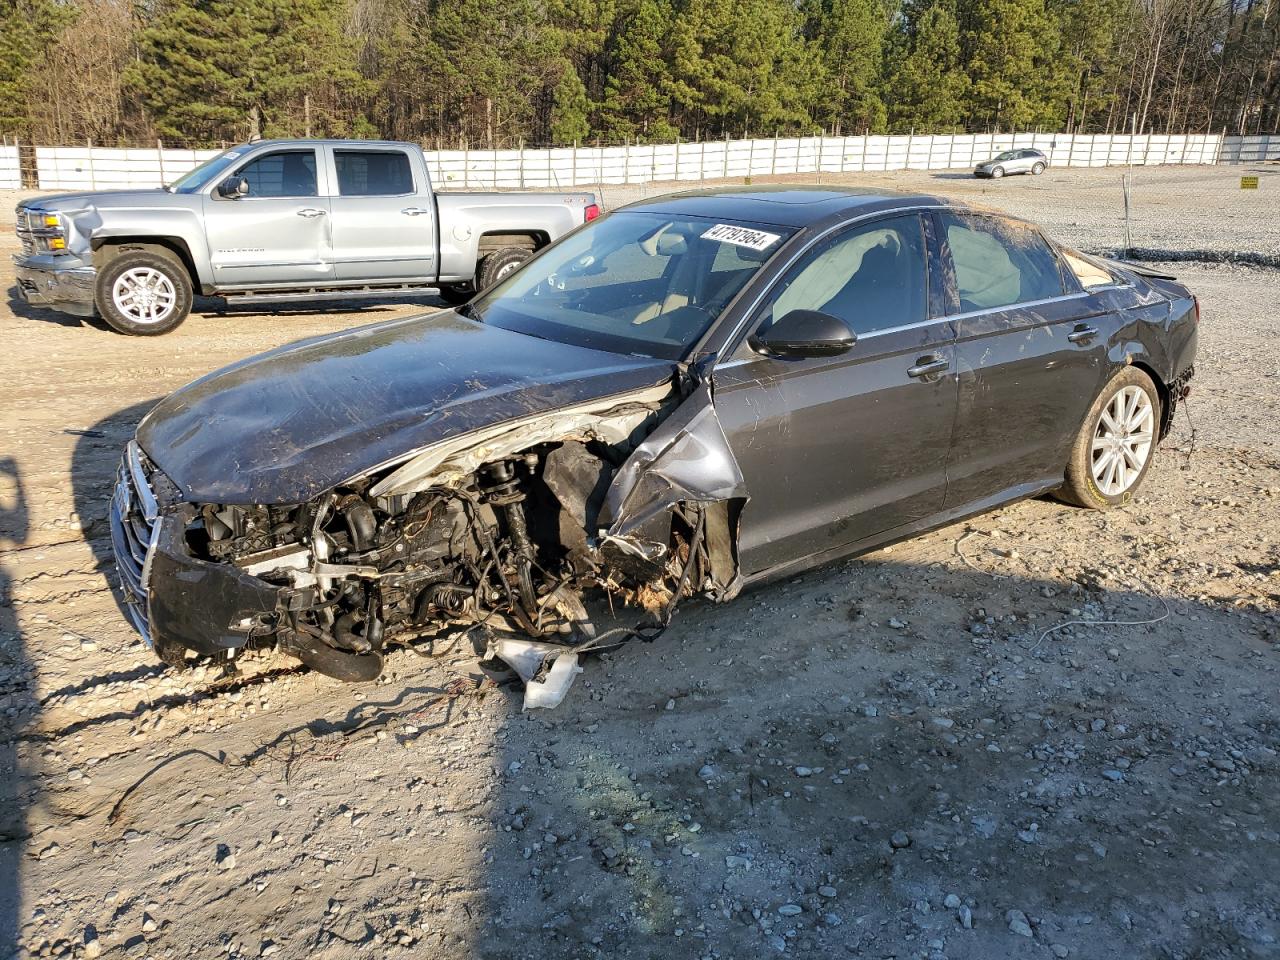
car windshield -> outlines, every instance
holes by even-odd
[[[542,338],[604,350],[673,360],[682,358],[734,296],[775,253],[794,230],[773,225],[646,212],[619,212],[595,221],[563,239],[472,303],[472,315],[486,323]]]
[[[1018,157],[1018,152],[1014,151],[1006,151],[996,156],[993,160],[1001,161],[1005,161],[1014,159]]]
[[[167,191],[174,193],[194,193],[230,167],[243,153],[243,148],[239,147],[221,152],[166,186]]]

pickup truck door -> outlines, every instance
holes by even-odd
[[[329,201],[323,194],[317,151],[312,147],[292,147],[256,153],[228,174],[246,179],[249,193],[237,199],[222,198],[215,187],[204,199],[205,228],[215,284],[219,289],[322,285],[333,280],[334,270],[330,244]]]
[[[437,277],[435,207],[422,158],[411,156],[407,148],[384,146],[326,146],[334,174],[334,189],[330,200],[332,215],[332,237],[337,280],[378,283],[431,281]]]

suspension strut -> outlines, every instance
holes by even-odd
[[[521,603],[530,619],[537,618],[537,598],[532,575],[534,552],[528,534],[527,521],[523,506],[525,495],[519,484],[514,461],[506,460],[487,465],[483,472],[485,500],[502,512],[515,556],[517,572],[517,588]],[[531,470],[536,464],[536,455],[530,455],[525,459]]]

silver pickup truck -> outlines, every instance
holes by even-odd
[[[18,288],[28,302],[83,316],[99,313],[116,331],[149,336],[170,331],[187,317],[195,293],[243,302],[326,299],[436,292],[450,302],[461,303],[561,235],[601,212],[591,193],[434,193],[421,149],[397,142],[296,140],[258,142],[228,149],[164,188],[44,196],[19,203],[16,221],[22,252],[15,257]]]

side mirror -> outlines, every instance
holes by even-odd
[[[856,343],[856,335],[842,319],[819,311],[799,309],[789,312],[760,334],[751,336],[747,342],[755,351],[771,356],[797,358],[833,356],[847,352]]]
[[[218,195],[225,199],[239,199],[249,194],[249,184],[245,178],[238,176],[231,176],[221,182],[217,188]]]

